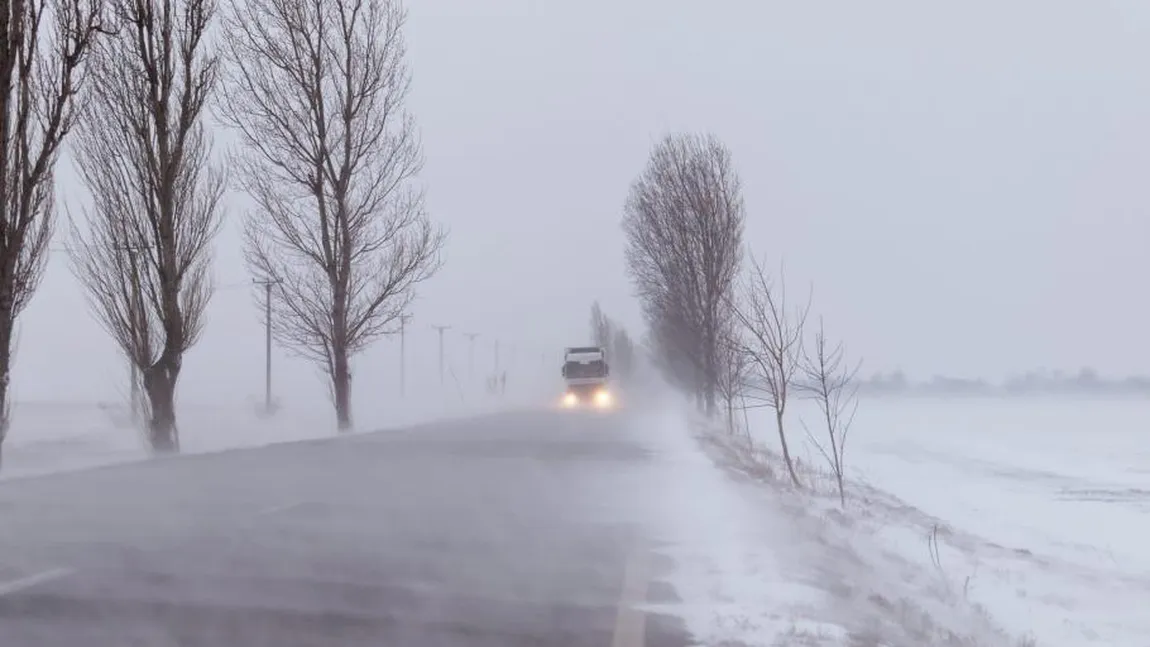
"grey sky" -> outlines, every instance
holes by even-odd
[[[499,336],[535,354],[583,340],[592,299],[639,331],[640,319],[625,279],[619,218],[624,195],[653,141],[669,129],[711,130],[727,141],[741,170],[749,212],[748,243],[774,267],[785,258],[794,296],[813,282],[816,308],[873,370],[900,367],[917,376],[937,372],[995,376],[1036,365],[1071,369],[1088,363],[1105,372],[1136,372],[1147,364],[1141,338],[1150,323],[1144,288],[1150,260],[1143,252],[1150,234],[1150,55],[1150,4],[1143,2],[861,2],[414,0],[408,33],[414,84],[411,108],[419,119],[428,161],[423,178],[433,216],[451,228],[444,271],[423,289],[409,355],[426,375],[434,374],[435,343],[427,324],[442,323]],[[14,379],[16,398],[112,398],[124,373],[108,338],[91,318],[62,254],[56,254],[41,290],[22,319]],[[218,292],[203,340],[187,357],[180,395],[185,400],[241,399],[262,391],[262,333],[247,289]],[[357,362],[356,398],[395,387],[395,342],[387,339]],[[217,281],[231,286],[250,280],[240,260],[234,222],[219,239]],[[297,361],[279,363],[280,392],[322,400],[312,367]],[[466,365],[465,342],[455,336],[448,351],[459,371]],[[70,173],[61,172],[61,200],[78,204]],[[490,366],[489,340],[477,349],[477,362]],[[228,202],[235,221],[248,203],[238,197]],[[557,372],[540,358],[531,370]]]

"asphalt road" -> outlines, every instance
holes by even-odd
[[[171,459],[0,483],[0,643],[3,647],[336,646],[355,645],[414,647],[500,646],[674,647],[691,644],[680,620],[635,610],[644,601],[661,601],[674,593],[657,582],[667,565],[658,557],[657,542],[644,519],[643,482],[654,460],[638,436],[635,419],[533,411],[336,439]]]

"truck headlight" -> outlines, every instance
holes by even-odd
[[[566,407],[575,407],[578,403],[578,399],[575,394],[571,392],[567,392],[564,396],[562,400],[562,404]]]
[[[612,402],[612,394],[606,390],[598,390],[595,395],[595,404],[601,407],[611,406]]]

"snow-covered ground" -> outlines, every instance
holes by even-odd
[[[807,471],[801,475],[806,483],[816,482],[822,494],[794,493],[779,473],[768,475],[725,440],[706,443],[709,459],[681,440],[690,434],[667,434],[662,445],[683,466],[667,477],[668,501],[689,512],[671,534],[678,538],[665,548],[681,564],[671,578],[683,601],[667,610],[688,615],[694,630],[707,644],[792,645],[1004,645],[1142,647],[1150,631],[1150,552],[1145,543],[1150,534],[1150,450],[1143,439],[1150,427],[1150,403],[1131,400],[1036,399],[864,400],[847,445],[848,474],[854,479],[846,510],[841,512],[830,482]],[[792,451],[821,469],[821,458],[806,445],[797,407],[791,419]],[[770,452],[778,447],[772,420],[761,413],[750,418],[758,446]],[[686,426],[668,415],[664,429]]]
[[[943,566],[953,579],[962,579],[969,598],[985,606],[1002,625],[1016,632],[1031,631],[1040,645],[1144,646],[1150,633],[1150,482],[1150,401],[1131,399],[1030,399],[919,401],[880,400],[862,403],[850,461],[859,476],[949,527],[950,556],[943,554]]]

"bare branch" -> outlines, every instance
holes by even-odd
[[[799,483],[790,454],[784,423],[789,396],[798,372],[801,368],[803,333],[810,307],[810,297],[805,306],[791,311],[788,305],[784,281],[780,280],[777,285],[770,280],[763,267],[756,259],[752,259],[752,269],[743,286],[741,302],[732,308],[747,337],[745,352],[749,360],[752,377],[759,398],[774,410],[777,430],[784,458],[793,483],[798,487]]]
[[[682,380],[708,414],[714,414],[719,379],[721,338],[730,313],[728,304],[741,260],[745,214],[740,182],[729,151],[713,136],[669,135],[656,146],[642,175],[633,183],[625,208],[623,227],[628,239],[626,255],[629,273],[644,309],[656,355],[669,377]]]
[[[803,373],[805,379],[800,388],[807,395],[816,402],[823,420],[827,441],[825,446],[808,429],[808,436],[830,466],[836,479],[841,504],[845,505],[844,451],[848,434],[858,406],[856,377],[861,367],[861,361],[847,366],[843,345],[839,343],[832,347],[828,343],[823,323],[820,317],[819,327],[814,336],[813,349],[803,351]]]
[[[719,350],[718,364],[719,368],[717,386],[725,404],[728,432],[735,432],[735,401],[744,401],[751,391],[749,382],[752,374],[751,358],[746,349],[746,344],[739,329],[732,325],[728,325],[722,334]],[[751,441],[749,426],[746,430],[747,442]]]
[[[403,110],[410,82],[402,31],[407,15],[398,0],[232,0],[226,26],[228,75],[220,107],[224,119],[239,132],[247,153],[236,159],[237,181],[255,200],[258,208],[246,219],[247,262],[255,274],[278,282],[272,298],[273,332],[281,343],[320,364],[331,377],[340,428],[350,428],[350,357],[390,330],[413,301],[417,286],[437,272],[446,235],[428,220],[422,191],[414,183],[424,161],[413,118]]]
[[[14,341],[13,330],[17,316],[24,310],[40,282],[47,258],[47,247],[54,228],[54,172],[61,145],[75,120],[75,96],[84,83],[84,71],[90,49],[102,27],[102,0],[23,0],[7,3],[0,25],[0,388],[0,443],[9,425],[8,389]]]
[[[220,225],[219,203],[223,190],[223,173],[210,164],[210,144],[201,118],[218,74],[218,59],[208,51],[204,39],[216,12],[215,0],[111,0],[118,33],[100,40],[91,63],[92,93],[81,116],[75,155],[83,179],[93,196],[93,206],[84,209],[85,226],[72,222],[73,271],[85,288],[92,309],[122,351],[137,366],[149,401],[149,438],[157,452],[178,449],[174,407],[175,389],[184,353],[196,342],[202,329],[204,313],[212,292],[210,279],[211,243]]]
[[[634,354],[634,346],[630,335],[625,328],[605,314],[602,310],[598,302],[594,302],[591,309],[590,326],[592,343],[605,349],[612,376],[620,383],[624,384],[632,379],[635,361]]]

